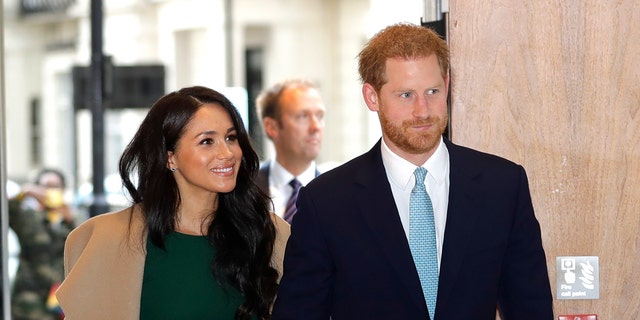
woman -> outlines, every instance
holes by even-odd
[[[260,163],[239,115],[229,100],[216,91],[202,87],[190,87],[165,95],[154,104],[120,159],[119,170],[124,184],[135,205],[122,211],[101,215],[88,220],[70,234],[65,249],[65,268],[67,277],[57,292],[58,299],[68,319],[269,319],[271,306],[275,298],[285,244],[289,234],[288,223],[269,212],[269,199],[253,181]]]

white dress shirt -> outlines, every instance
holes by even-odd
[[[276,160],[270,161],[269,176],[269,190],[273,205],[272,209],[278,216],[283,217],[286,209],[286,205],[294,189],[288,183],[295,177],[301,182],[302,186],[305,186],[316,177],[316,163],[314,162],[302,173],[296,177],[279,164]]]
[[[449,194],[449,187],[450,183],[449,174],[450,169],[449,156],[446,146],[441,138],[439,145],[434,153],[422,166],[428,171],[425,181],[426,189],[431,199],[434,212],[434,218],[436,233],[436,241],[438,252],[438,264],[440,264],[442,251],[442,247],[446,222]],[[409,239],[409,209],[410,195],[415,183],[414,171],[417,167],[413,164],[392,152],[386,144],[383,138],[381,148],[383,165],[384,165],[398,211],[407,239]]]

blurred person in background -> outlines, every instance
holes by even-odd
[[[317,86],[312,82],[300,79],[291,79],[276,84],[260,93],[256,102],[257,112],[262,119],[262,123],[267,137],[273,142],[275,149],[275,158],[262,164],[258,177],[258,183],[262,189],[270,195],[274,206],[274,212],[290,223],[296,212],[295,204],[299,188],[305,185],[320,174],[315,161],[321,149],[324,130],[324,124],[325,106]]]
[[[50,319],[59,319],[62,315],[53,294],[64,277],[63,253],[65,240],[70,232],[75,226],[73,211],[70,205],[65,202],[64,195],[66,184],[65,176],[59,169],[45,168],[38,173],[34,184],[25,184],[20,187],[20,192],[9,200],[9,226],[16,234],[21,249],[18,268],[13,285],[11,299],[11,312],[14,320],[29,319],[45,320]]]
[[[269,197],[254,183],[259,166],[259,158],[252,146],[238,111],[226,97],[211,89],[203,87],[189,87],[167,94],[155,102],[120,158],[119,167],[120,177],[134,204],[122,210],[100,215],[87,220],[70,234],[65,248],[66,278],[56,294],[67,318],[73,320],[98,319],[269,319],[280,276],[284,248],[289,234],[289,226],[284,220],[269,212]]]

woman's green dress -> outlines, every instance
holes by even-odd
[[[148,240],[141,299],[141,307],[140,320],[178,319],[182,320],[199,319],[233,319],[236,309],[244,300],[240,293],[235,289],[228,286],[222,287],[214,278],[211,271],[211,262],[215,255],[215,251],[205,236],[196,236],[173,232],[167,236],[165,241],[166,251],[155,246]]]

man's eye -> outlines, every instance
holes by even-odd
[[[427,94],[431,95],[436,94],[440,91],[437,89],[431,89],[427,91]]]
[[[405,93],[401,93],[401,97],[404,98],[408,98],[412,95],[411,94],[410,92],[403,92]]]

